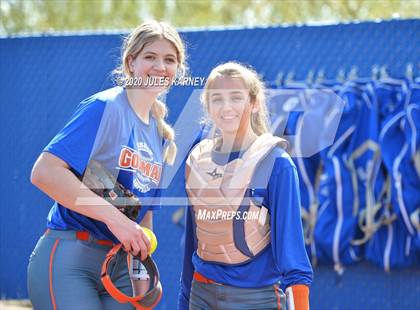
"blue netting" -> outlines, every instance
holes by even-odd
[[[118,62],[121,35],[72,35],[0,39],[0,87],[3,100],[0,105],[3,148],[0,165],[3,181],[0,186],[2,199],[0,219],[0,248],[1,254],[0,295],[10,298],[27,298],[26,283],[26,268],[29,255],[45,226],[45,218],[51,204],[49,199],[30,184],[29,179],[31,168],[40,151],[65,123],[81,99],[112,85],[110,73]],[[305,79],[310,70],[317,72],[323,69],[327,78],[335,78],[341,68],[347,72],[356,65],[360,76],[370,76],[373,65],[386,65],[391,76],[403,76],[408,63],[413,63],[416,71],[420,53],[420,20],[406,20],[323,26],[300,26],[253,29],[183,32],[188,45],[189,63],[192,75],[205,77],[215,65],[230,60],[249,63],[269,82],[275,81],[279,73],[294,72],[296,80]],[[340,289],[333,284],[331,272],[319,270],[316,274],[311,300],[314,309],[353,309],[376,305],[382,309],[413,308],[419,305],[419,289],[416,272],[386,275],[366,266],[360,273],[351,273]],[[160,267],[165,294],[159,309],[173,309],[178,287],[178,281],[182,259],[180,239],[182,230],[172,223],[172,215],[177,209],[168,207],[157,214],[155,224],[159,241],[156,258]],[[168,97],[171,121],[175,121],[193,88],[179,87],[172,90]],[[375,295],[376,304],[368,296],[374,291]],[[178,174],[175,184],[179,190],[180,178]],[[405,304],[393,303],[393,299],[402,300]]]

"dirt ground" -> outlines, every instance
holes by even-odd
[[[27,310],[32,309],[32,306],[29,300],[0,300],[0,310]]]

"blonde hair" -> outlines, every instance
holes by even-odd
[[[259,106],[259,110],[251,115],[251,127],[257,136],[269,132],[268,113],[266,104],[265,91],[266,89],[263,82],[259,77],[255,70],[239,63],[233,62],[227,62],[216,67],[212,70],[207,80],[201,97],[201,101],[206,111],[208,112],[209,102],[209,92],[212,87],[215,80],[220,77],[238,78],[242,80],[249,92],[251,103],[257,104]]]
[[[175,28],[164,22],[150,21],[142,24],[132,31],[125,39],[122,48],[121,65],[113,71],[117,81],[122,81],[126,78],[131,76],[129,65],[129,56],[136,58],[139,53],[143,50],[145,46],[158,40],[165,39],[172,43],[176,50],[177,55],[178,67],[177,77],[183,75],[186,70],[185,59],[186,61],[185,48],[184,43]],[[152,114],[156,120],[159,133],[168,143],[164,150],[163,158],[166,163],[173,164],[176,156],[177,150],[174,131],[170,125],[165,120],[168,110],[165,104],[161,101],[156,99],[151,109]]]

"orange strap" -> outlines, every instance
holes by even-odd
[[[86,231],[77,231],[76,234],[76,238],[79,240],[85,241],[89,241],[90,235],[90,233]],[[95,243],[101,245],[108,246],[112,246],[115,244],[110,240],[94,240]]]
[[[102,266],[101,275],[101,280],[105,288],[110,295],[116,300],[121,303],[131,303],[136,309],[141,310],[149,310],[156,306],[159,302],[161,298],[162,294],[162,289],[161,285],[159,281],[159,274],[156,268],[155,275],[151,275],[149,271],[150,279],[155,282],[153,289],[148,291],[145,295],[140,295],[133,297],[127,296],[116,287],[113,283],[108,273],[108,266],[110,262],[114,259],[116,255],[122,248],[122,244],[116,244],[107,254],[105,260]],[[152,263],[154,264],[151,258],[148,257]]]
[[[194,272],[193,277],[193,279],[197,281],[198,282],[208,284],[215,284],[218,283],[214,281],[208,278],[207,278],[198,272]]]
[[[115,244],[110,240],[97,240],[95,241],[98,245],[109,246],[111,247]]]
[[[298,285],[294,285],[286,289],[286,296],[287,300],[288,308],[298,310],[309,310],[309,290],[308,286],[300,284]]]
[[[85,241],[89,241],[89,232],[85,231],[77,231],[76,233],[76,237],[78,240]]]
[[[78,240],[85,241],[89,241],[90,237],[90,233],[87,231],[76,231],[76,239]],[[110,240],[93,240],[93,242],[99,245],[108,246],[112,247],[112,246],[116,245]],[[46,236],[50,233],[51,229],[47,228],[47,229],[44,234]]]

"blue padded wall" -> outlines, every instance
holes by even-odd
[[[118,62],[122,35],[83,35],[0,38],[0,80],[1,98],[0,107],[2,148],[0,166],[3,181],[0,185],[1,200],[0,217],[0,296],[8,298],[27,298],[26,281],[26,267],[30,253],[45,228],[45,219],[52,201],[29,183],[30,168],[43,148],[68,119],[79,102],[89,95],[113,85],[110,73]],[[360,76],[370,76],[372,65],[386,65],[391,76],[403,76],[407,63],[419,64],[420,60],[420,19],[321,26],[300,26],[247,29],[187,31],[182,34],[187,43],[191,76],[205,77],[215,65],[230,60],[250,63],[269,82],[275,80],[279,72],[294,72],[296,79],[304,79],[309,71],[324,69],[327,78],[334,78],[340,69],[348,70],[353,66],[357,66]],[[330,267],[321,267],[317,270],[311,297],[313,309],[352,309],[372,308],[375,304],[381,309],[408,309],[419,304],[419,271],[385,274],[368,264],[345,274],[341,283],[336,284]],[[182,229],[173,224],[171,218],[176,208],[167,207],[156,214],[155,225],[159,241],[158,251],[155,256],[160,268],[165,292],[159,309],[173,309],[178,289],[178,282],[182,261],[181,235]],[[167,99],[170,111],[170,121],[175,122],[193,88],[177,87],[172,90]],[[180,191],[181,177],[179,172],[172,184],[171,191]],[[378,290],[365,288],[377,286]]]

